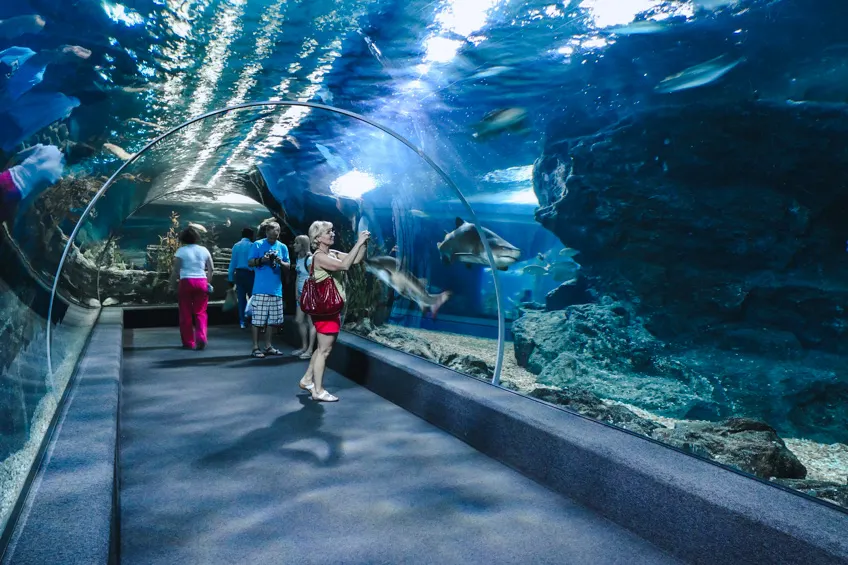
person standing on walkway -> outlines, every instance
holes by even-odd
[[[238,300],[238,311],[240,327],[245,329],[245,312],[248,298],[253,295],[254,271],[248,266],[250,251],[253,245],[254,230],[245,227],[242,231],[242,239],[233,246],[231,258],[228,270],[228,279],[231,287],[235,286]]]
[[[303,359],[309,359],[312,355],[316,338],[316,330],[310,319],[303,311],[300,306],[300,300],[304,285],[309,276],[309,270],[312,260],[312,254],[310,250],[310,241],[308,235],[300,235],[295,238],[293,247],[296,257],[296,292],[297,304],[295,321],[301,338],[302,347],[294,351],[292,355],[296,355]]]
[[[265,231],[266,237],[253,243],[249,256],[249,266],[254,268],[255,272],[251,302],[252,310],[252,331],[253,345],[252,356],[260,358],[270,355],[279,355],[282,353],[272,346],[272,330],[268,328],[282,326],[284,319],[281,273],[290,269],[288,249],[278,239],[281,231],[278,222],[267,222]],[[265,351],[259,349],[258,338],[260,329],[265,332]]]
[[[360,232],[356,243],[349,254],[329,250],[335,241],[335,234],[332,223],[324,221],[315,221],[310,227],[308,231],[312,249],[315,250],[312,259],[312,275],[317,284],[330,277],[342,299],[346,300],[342,275],[353,265],[361,262],[365,256],[367,242],[371,234],[367,231]],[[330,316],[311,316],[317,333],[318,348],[312,356],[308,369],[298,384],[301,389],[311,391],[312,400],[328,402],[338,401],[338,397],[331,394],[323,388],[323,380],[327,359],[337,339],[341,326],[341,313]]]
[[[200,236],[195,228],[189,227],[180,233],[179,239],[182,244],[175,254],[171,277],[172,287],[177,286],[177,279],[179,279],[178,289],[179,321],[182,344],[184,348],[202,350],[207,346],[207,327],[208,319],[207,310],[209,295],[212,291],[211,281],[213,277],[214,269],[212,257],[207,248],[198,244]]]

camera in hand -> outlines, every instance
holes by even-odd
[[[282,261],[276,251],[269,251],[264,254],[264,258],[269,261],[269,266],[273,267],[277,267],[277,266],[282,264]]]

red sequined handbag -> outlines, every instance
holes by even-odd
[[[320,282],[316,282],[314,276],[314,256],[313,261],[310,267],[310,276],[304,284],[300,299],[300,305],[303,312],[310,315],[317,316],[332,316],[340,313],[344,305],[344,301],[340,294],[332,277],[328,277]]]

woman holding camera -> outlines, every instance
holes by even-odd
[[[366,231],[360,232],[356,243],[349,254],[329,250],[335,241],[335,234],[332,223],[324,221],[316,221],[310,226],[308,233],[312,249],[315,250],[312,259],[312,275],[317,284],[331,277],[340,297],[345,300],[345,294],[342,276],[352,265],[360,263],[365,258],[366,244],[371,234]],[[323,388],[323,380],[327,359],[338,336],[341,325],[340,313],[329,316],[311,316],[317,333],[318,348],[312,356],[308,369],[299,384],[300,388],[311,391],[312,400],[330,402],[338,401],[338,397],[331,394]]]
[[[275,222],[268,222],[266,225],[265,238],[254,242],[249,254],[248,265],[254,269],[255,275],[251,301],[252,311],[251,319],[253,344],[252,357],[262,358],[268,355],[281,355],[280,351],[273,347],[271,341],[273,332],[268,327],[282,326],[284,319],[281,272],[290,269],[288,249],[278,240],[280,233],[280,225]],[[265,333],[265,348],[261,351],[258,345],[258,335],[261,327]]]

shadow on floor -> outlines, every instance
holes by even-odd
[[[302,394],[297,396],[301,406],[300,410],[287,413],[279,417],[268,427],[256,429],[243,436],[230,446],[200,459],[195,464],[199,468],[218,467],[226,467],[244,462],[256,456],[271,452],[295,460],[311,463],[317,466],[332,466],[337,464],[344,455],[341,436],[321,430],[324,421],[325,409],[323,404],[312,400],[308,394]],[[287,447],[283,445],[315,439],[325,442],[329,451],[324,459],[311,450]]]
[[[302,361],[299,358],[291,356],[271,356],[263,358],[254,358],[249,355],[209,356],[203,355],[199,352],[193,352],[197,355],[194,357],[171,359],[164,359],[156,361],[155,365],[161,368],[179,368],[195,366],[206,366],[227,364],[228,368],[252,366],[280,366]]]

